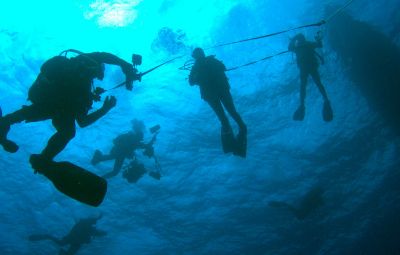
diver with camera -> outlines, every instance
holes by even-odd
[[[122,168],[126,159],[132,159],[124,168],[123,177],[127,179],[129,183],[135,182],[147,172],[143,164],[138,161],[135,151],[139,149],[143,150],[143,155],[144,155],[155,160],[155,171],[149,171],[149,175],[154,178],[159,180],[161,177],[161,168],[157,158],[155,155],[153,146],[160,129],[159,124],[149,129],[153,136],[149,143],[143,142],[144,136],[145,126],[142,121],[135,119],[132,122],[132,130],[116,137],[113,141],[113,146],[108,154],[104,154],[99,150],[95,151],[91,161],[92,165],[96,165],[101,162],[110,160],[114,160],[113,170],[103,175],[102,177],[107,179],[118,175]]]

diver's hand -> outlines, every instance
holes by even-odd
[[[127,90],[132,91],[133,87],[133,79],[127,76],[126,75],[126,80],[125,85]]]
[[[107,96],[103,104],[102,108],[108,112],[110,110],[114,107],[116,106],[116,98],[113,96]]]
[[[140,81],[141,80],[141,76],[137,73],[138,71],[131,65],[127,65],[123,67],[122,70],[124,73],[126,77],[126,87],[128,90],[132,90],[133,88],[133,81],[138,80]]]

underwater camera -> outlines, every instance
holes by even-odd
[[[123,177],[130,183],[136,183],[146,172],[146,170],[143,164],[139,163],[137,160],[133,160],[126,166],[123,173]]]
[[[132,54],[132,63],[134,66],[139,65],[143,64],[142,63],[142,56],[137,54]]]
[[[154,157],[154,149],[153,145],[156,139],[157,134],[161,127],[159,124],[157,124],[149,129],[151,133],[153,136],[152,140],[147,144],[146,144],[144,149],[143,154],[144,155],[150,158],[153,157]]]

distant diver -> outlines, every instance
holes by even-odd
[[[61,248],[58,254],[61,255],[71,255],[75,254],[80,248],[83,244],[89,244],[94,237],[102,237],[106,235],[106,232],[98,229],[95,226],[97,222],[101,217],[101,216],[97,217],[81,219],[75,224],[67,235],[60,239],[49,234],[40,234],[30,235],[29,238],[30,241],[35,241],[50,240],[60,246],[65,246],[69,245],[69,248],[66,250]]]
[[[287,210],[295,216],[299,220],[303,220],[316,210],[321,207],[324,203],[323,196],[324,191],[321,187],[317,186],[311,189],[311,190],[307,192],[298,204],[299,205],[292,205],[285,202],[279,201],[270,201],[269,206],[276,208],[281,208]]]
[[[247,127],[236,110],[230,91],[230,86],[227,78],[225,74],[226,68],[224,64],[213,56],[206,56],[202,48],[195,48],[192,53],[192,57],[196,59],[189,76],[189,83],[191,86],[195,85],[199,85],[202,99],[208,103],[217,116],[222,126],[221,129],[221,139],[224,153],[228,153],[233,152],[233,154],[243,157],[246,157],[247,138]],[[233,135],[233,131],[224,109],[225,108],[238,125],[239,129],[238,135],[236,137]]]
[[[113,170],[103,175],[103,178],[110,178],[115,176],[122,170],[125,159],[133,159],[124,169],[123,176],[130,182],[135,182],[147,172],[147,171],[137,158],[135,152],[138,149],[143,149],[143,154],[149,157],[153,157],[156,162],[156,171],[151,171],[149,175],[157,179],[161,178],[160,168],[156,157],[154,153],[154,149],[153,145],[160,128],[159,124],[149,129],[153,135],[152,141],[145,143],[143,142],[145,125],[142,121],[135,119],[132,122],[132,131],[119,135],[113,141],[113,146],[108,154],[103,154],[100,150],[96,150],[92,158],[91,163],[95,165],[103,161],[114,160]]]
[[[139,79],[137,72],[131,64],[112,54],[103,52],[79,53],[76,57],[70,58],[60,55],[47,60],[42,66],[39,74],[29,91],[28,98],[32,104],[0,118],[0,142],[5,150],[12,153],[18,151],[18,146],[6,138],[12,124],[23,122],[36,122],[51,119],[56,132],[49,140],[41,154],[33,154],[30,158],[30,162],[35,172],[42,174],[52,181],[56,188],[65,194],[80,201],[97,207],[102,201],[106,192],[107,184],[105,180],[69,162],[53,162],[54,157],[60,153],[74,136],[76,131],[75,122],[82,128],[90,125],[102,117],[116,105],[116,97],[106,97],[102,107],[94,112],[89,113],[94,101],[100,101],[100,96],[92,91],[93,79],[103,80],[104,76],[104,64],[119,65],[126,76],[126,88],[131,91],[133,81]]]
[[[324,121],[329,122],[333,120],[333,114],[329,99],[325,89],[321,81],[320,76],[318,69],[319,64],[317,57],[319,56],[315,51],[316,48],[322,48],[322,38],[318,34],[315,38],[315,42],[306,41],[304,34],[299,33],[293,38],[291,40],[289,44],[288,49],[296,54],[297,62],[298,67],[300,71],[300,105],[293,115],[293,119],[297,121],[303,121],[305,114],[305,106],[306,88],[308,76],[312,77],[320,92],[324,100],[323,111],[322,113]],[[322,57],[320,61],[323,61]]]

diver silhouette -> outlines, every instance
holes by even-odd
[[[227,78],[225,74],[226,68],[224,64],[213,56],[206,56],[202,48],[195,48],[192,53],[192,57],[196,59],[189,76],[189,83],[191,86],[195,85],[199,85],[200,89],[201,98],[207,102],[216,114],[221,124],[221,139],[224,153],[232,152],[236,155],[244,157],[246,156],[247,137],[247,127],[236,110],[230,91],[230,86]],[[225,113],[224,107],[239,126],[239,132],[236,138],[234,137],[231,125]]]
[[[132,130],[116,137],[113,141],[113,146],[108,154],[103,154],[100,150],[96,150],[92,158],[91,163],[95,165],[103,161],[114,160],[113,170],[102,176],[104,178],[110,178],[116,176],[121,170],[124,163],[125,159],[135,159],[128,165],[128,169],[124,173],[124,177],[130,182],[136,182],[146,171],[143,164],[139,163],[134,152],[138,149],[143,149],[143,154],[149,157],[154,157],[157,165],[157,159],[155,158],[153,144],[154,143],[160,127],[159,124],[149,130],[153,133],[153,138],[148,144],[143,142],[145,126],[141,120],[134,119],[132,122]],[[150,172],[151,177],[158,176],[156,172]]]
[[[297,62],[298,67],[300,71],[300,105],[293,115],[293,119],[297,121],[303,121],[305,114],[305,106],[306,88],[308,76],[311,76],[318,88],[324,100],[323,111],[322,113],[324,121],[332,121],[333,117],[333,113],[331,107],[326,91],[321,81],[320,76],[318,69],[319,64],[318,61],[317,56],[319,56],[315,51],[316,48],[322,48],[322,40],[321,36],[317,34],[315,38],[315,42],[307,41],[303,34],[299,33],[293,38],[291,40],[289,44],[288,49],[296,54]],[[321,57],[321,63],[323,60]]]
[[[62,238],[58,238],[49,234],[40,234],[30,235],[28,239],[31,241],[35,241],[50,240],[60,246],[65,246],[69,245],[69,249],[65,250],[61,248],[58,254],[61,255],[72,255],[76,253],[80,248],[84,244],[89,244],[94,237],[101,237],[106,235],[107,233],[104,231],[97,229],[95,225],[102,216],[97,217],[80,219],[72,228],[69,233]]]
[[[82,53],[75,57],[69,58],[60,55],[47,60],[41,67],[41,71],[29,91],[28,99],[33,103],[28,106],[23,106],[21,109],[0,118],[0,142],[5,150],[12,153],[18,151],[18,146],[6,138],[12,124],[23,122],[36,122],[51,119],[56,132],[49,140],[41,154],[33,154],[30,158],[30,162],[35,171],[44,175],[53,182],[60,191],[80,201],[98,205],[106,191],[106,183],[80,168],[68,162],[53,162],[54,157],[60,153],[74,136],[76,131],[75,122],[82,128],[90,125],[102,117],[116,105],[116,99],[112,96],[106,98],[101,108],[89,114],[93,101],[99,100],[99,95],[95,95],[92,91],[92,83],[95,78],[102,80],[104,76],[104,64],[119,65],[126,76],[126,87],[131,91],[133,81],[140,78],[131,64],[110,53],[100,52]],[[86,182],[97,182],[102,191],[97,198],[93,197],[85,192],[96,192],[100,190],[88,190],[97,185],[86,185]]]
[[[280,208],[288,210],[291,213],[299,220],[303,220],[306,218],[317,209],[321,207],[324,203],[323,199],[323,195],[324,191],[320,186],[314,187],[305,194],[300,201],[296,206],[289,204],[285,202],[277,201],[270,201],[269,206],[276,208]]]
[[[81,54],[74,58],[61,60],[61,55],[51,59],[42,66],[41,71],[29,92],[29,98],[32,104],[5,116],[0,119],[0,136],[2,142],[6,137],[11,125],[22,121],[29,122],[36,122],[51,119],[53,125],[57,131],[50,139],[46,147],[41,154],[43,159],[52,160],[56,155],[62,151],[67,144],[75,135],[75,120],[82,127],[88,126],[106,114],[109,110],[115,106],[117,100],[113,97],[107,97],[102,108],[90,114],[87,114],[91,108],[94,98],[92,91],[92,83],[95,78],[102,80],[104,77],[104,63],[116,65],[120,66],[126,75],[127,81],[127,88],[131,88],[133,80],[136,79],[132,65],[117,57],[109,53],[99,52],[93,53]],[[6,146],[9,152],[16,152],[17,148],[10,148]]]

